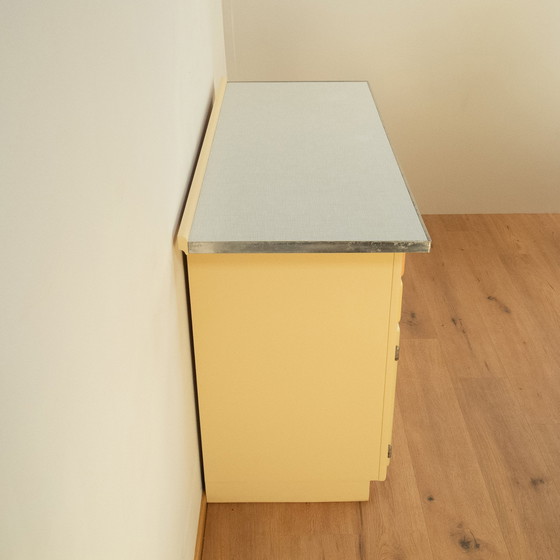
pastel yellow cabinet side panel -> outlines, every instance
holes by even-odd
[[[395,262],[393,254],[188,254],[188,266],[207,501],[327,501],[368,499],[369,481],[378,475],[385,400],[385,377]]]

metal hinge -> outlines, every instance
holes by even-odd
[[[398,361],[399,359],[400,351],[400,347],[398,344],[395,348],[395,361]]]
[[[387,456],[390,460],[392,457],[392,446],[390,443],[388,446],[388,451]]]

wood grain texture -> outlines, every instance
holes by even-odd
[[[198,528],[196,542],[195,547],[194,560],[202,560],[202,554],[204,541],[204,537],[206,525],[207,503],[206,495],[203,491],[201,498],[201,503],[200,508]]]
[[[532,424],[531,428],[534,438],[547,465],[550,480],[554,482],[558,491],[560,491],[560,424]]]
[[[403,346],[403,355],[398,390],[411,459],[423,508],[428,535],[434,551],[434,558],[449,560],[463,558],[466,552],[473,558],[482,559],[493,558],[508,559],[509,555],[490,499],[465,420],[460,409],[438,340],[408,340]]]
[[[486,379],[482,380],[462,379],[457,381],[457,393],[470,434],[474,442],[475,453],[485,478],[488,490],[512,559],[523,560],[529,558],[556,559],[560,550],[560,494],[552,481],[548,467],[534,438],[530,427],[517,404],[507,379]]]
[[[430,231],[434,240],[432,253],[424,260],[410,258],[409,262],[410,266],[405,283],[410,279],[411,283],[418,285],[422,295],[410,301],[413,313],[417,301],[420,305],[428,305],[431,311],[436,337],[446,343],[441,345],[450,374],[455,377],[480,377],[505,375],[504,369],[490,337],[490,333],[485,324],[480,321],[480,313],[473,303],[472,290],[477,285],[470,268],[466,265],[465,254],[460,244],[465,237],[463,231],[445,228],[445,222],[432,220]],[[456,360],[457,355],[465,358]],[[420,277],[422,282],[418,283]]]
[[[557,560],[560,556],[560,407],[559,318],[560,310],[560,215],[425,216],[433,242],[433,254],[407,256],[401,329],[401,350],[393,442],[394,452],[386,482],[372,484],[370,502],[331,504],[209,504],[204,559],[254,559],[419,560],[464,558],[526,560]],[[465,334],[450,321],[453,316],[461,319]]]
[[[360,513],[360,539],[362,558],[367,558],[383,560],[402,559],[428,560],[432,559],[431,547],[422,510],[422,502],[408,447],[408,443],[398,402],[395,409],[393,440],[394,453],[388,473],[387,482],[382,484],[372,484],[370,501],[358,504]]]

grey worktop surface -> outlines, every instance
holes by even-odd
[[[265,82],[261,83],[228,83],[226,90],[187,246],[190,253],[337,252],[428,252],[430,241],[395,159],[373,101],[367,82]]]

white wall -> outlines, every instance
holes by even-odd
[[[0,395],[0,558],[8,560],[142,560],[192,559],[201,489],[181,256],[173,252],[173,238],[212,97],[214,79],[225,73],[220,2],[199,0],[101,0],[87,3],[64,0],[2,2],[0,9],[0,159],[1,300]]]
[[[369,80],[394,148],[421,210],[426,213],[525,212],[560,212],[560,32],[560,3],[556,0],[473,1],[461,0],[377,0],[223,0],[229,79],[236,80]]]

